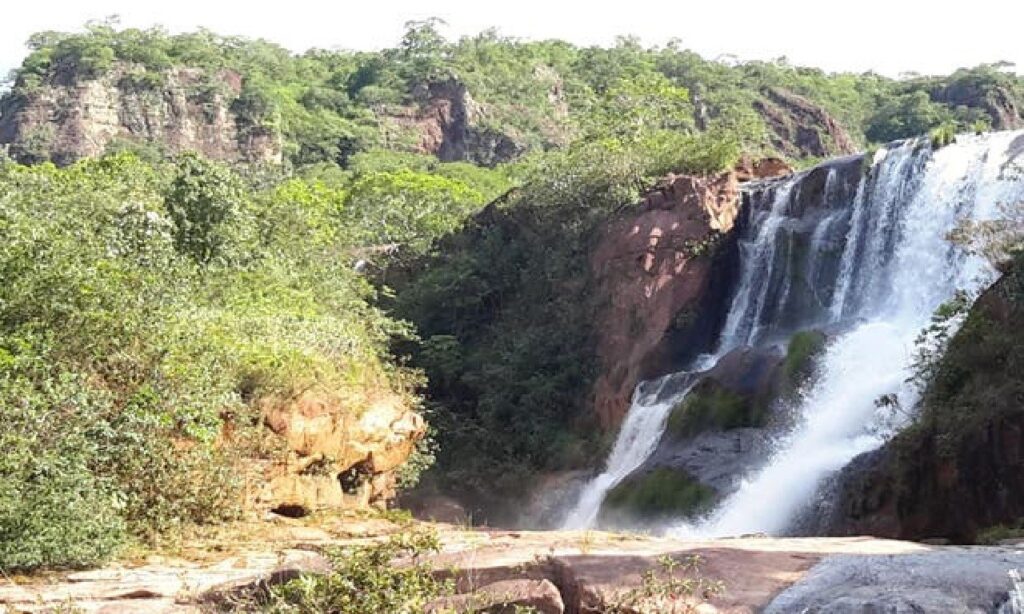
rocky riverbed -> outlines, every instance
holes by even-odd
[[[1024,544],[983,547],[940,546],[865,537],[835,538],[750,538],[685,540],[600,532],[529,532],[491,531],[417,523],[414,527],[437,529],[444,548],[432,560],[439,573],[454,573],[459,595],[438,605],[465,611],[501,611],[502,603],[528,604],[545,613],[603,612],[622,595],[641,585],[644,572],[658,569],[665,555],[681,560],[698,554],[702,561],[698,574],[707,581],[723,583],[725,590],[697,608],[701,612],[999,612],[1009,599],[1011,569],[1024,569]],[[211,610],[228,595],[259,582],[281,582],[300,573],[325,573],[330,566],[320,552],[331,546],[359,544],[412,526],[382,520],[309,522],[280,520],[197,539],[171,553],[152,554],[97,570],[32,577],[8,577],[0,581],[0,603],[10,612],[76,611],[107,614],[134,613],[202,612]],[[669,611],[652,603],[653,611]]]

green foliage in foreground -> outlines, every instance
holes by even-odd
[[[185,155],[172,164],[150,165],[130,155],[118,155],[61,168],[0,163],[0,381],[0,570],[97,564],[130,539],[155,539],[186,524],[217,521],[238,514],[246,473],[240,457],[263,454],[256,405],[263,399],[286,399],[304,390],[323,389],[357,401],[379,389],[409,395],[420,376],[392,362],[388,349],[393,339],[410,337],[409,325],[386,316],[375,304],[378,291],[352,265],[380,241],[396,241],[402,254],[426,250],[432,236],[452,229],[479,203],[480,193],[459,180],[411,171],[354,175],[332,187],[320,181],[293,179],[263,187],[216,163]],[[431,461],[431,450],[421,449],[416,472]]]
[[[382,543],[365,546],[338,548],[327,553],[332,565],[331,574],[307,574],[271,590],[268,602],[261,610],[278,614],[416,614],[425,611],[425,606],[437,598],[454,592],[453,581],[438,579],[423,558],[440,551],[440,544],[435,533],[411,532],[393,535]]]
[[[638,476],[631,476],[608,492],[601,510],[602,522],[609,521],[613,523],[646,522],[683,518],[693,518],[710,510],[719,497],[715,490],[698,482],[685,471],[666,467],[658,467],[648,473]]]

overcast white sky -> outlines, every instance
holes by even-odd
[[[756,0],[569,0],[283,0],[248,0],[5,0],[0,25],[0,75],[20,63],[26,51],[23,44],[31,33],[42,30],[75,30],[88,20],[119,14],[123,25],[146,27],[159,24],[177,32],[203,26],[221,33],[266,38],[299,52],[312,47],[375,49],[396,43],[407,20],[436,16],[447,20],[449,37],[475,33],[492,26],[506,35],[532,39],[559,38],[582,44],[610,44],[618,34],[636,34],[647,44],[662,44],[673,37],[709,58],[731,53],[743,59],[769,59],[786,55],[792,63],[834,70],[875,71],[894,76],[902,72],[945,73],[960,67],[1001,60],[1016,62],[1018,72],[1024,72],[1024,1],[1020,0]]]

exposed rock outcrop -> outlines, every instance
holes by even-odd
[[[771,138],[772,145],[779,151],[794,158],[815,157],[824,157],[851,154],[856,151],[856,146],[844,127],[824,109],[808,99],[782,88],[771,88],[764,91],[764,97],[754,103],[755,110],[762,116],[772,133]]]
[[[41,85],[30,88],[17,88],[3,99],[0,109],[0,145],[8,145],[12,156],[23,162],[53,161],[59,164],[69,164],[81,158],[101,155],[115,144],[145,144],[170,153],[191,150],[218,160],[277,163],[281,161],[281,138],[275,130],[253,123],[233,111],[232,106],[242,94],[242,76],[227,69],[213,76],[194,68],[175,68],[160,73],[161,85],[146,84],[136,77],[135,69],[129,64],[119,64],[99,78],[83,78],[73,69],[56,69]]]
[[[748,155],[744,155],[736,166],[735,171],[738,181],[742,182],[777,178],[791,175],[794,171],[791,165],[783,160],[771,157],[755,159]]]
[[[824,347],[824,335],[816,331],[803,331],[792,336],[784,355],[777,347],[750,348],[742,346],[725,355],[708,371],[688,378],[688,382],[696,381],[686,396],[669,414],[664,432],[654,451],[644,463],[609,492],[603,504],[599,521],[602,526],[626,527],[641,526],[646,528],[704,514],[717,502],[735,491],[743,478],[759,468],[770,455],[774,435],[792,423],[789,401],[812,372],[814,360]],[[663,387],[663,391],[674,384],[669,380]]]
[[[335,395],[307,392],[298,398],[287,401],[268,400],[264,404],[264,419],[267,426],[285,442],[285,457],[267,468],[267,486],[261,496],[261,503],[284,515],[301,516],[326,508],[351,508],[382,507],[395,496],[396,472],[412,453],[416,444],[425,434],[426,426],[421,416],[407,407],[401,398],[386,396],[356,408]]]
[[[686,612],[690,611],[747,614],[754,612],[996,612],[1006,602],[1011,585],[1007,571],[1021,566],[1024,550],[1017,548],[982,548],[932,547],[920,544],[868,538],[822,538],[800,539],[744,538],[708,540],[680,540],[595,532],[476,532],[439,527],[443,551],[428,558],[439,576],[453,578],[456,595],[434,604],[455,606],[460,611],[513,612],[516,604],[536,607],[539,612],[581,614],[613,611]],[[37,578],[17,578],[0,583],[0,604],[19,612],[51,612],[72,606],[88,613],[194,613],[217,608],[228,611],[235,599],[302,574],[328,574],[330,561],[310,550],[366,543],[367,533],[345,539],[308,527],[301,538],[296,528],[270,543],[248,543],[245,553],[220,553],[209,544],[192,544],[204,554],[199,561],[155,557],[144,564],[121,564],[65,577],[55,574]],[[679,587],[686,580],[694,587],[723,582],[723,589],[707,596],[662,590],[667,576],[662,562],[666,556],[681,564],[672,574]],[[695,555],[701,558],[696,571],[684,565]],[[249,527],[250,534],[259,534],[259,527]]]
[[[473,100],[465,85],[457,81],[451,80],[430,84],[421,95],[422,101],[419,105],[389,109],[384,115],[383,119],[410,133],[415,140],[415,149],[420,152],[437,156],[442,161],[467,161],[486,166],[491,166],[514,159],[524,152],[526,147],[508,134],[480,125],[485,113],[484,108]]]
[[[673,366],[707,348],[713,341],[730,287],[727,272],[716,269],[723,264],[711,257],[736,218],[741,201],[736,175],[729,173],[714,177],[670,176],[634,206],[610,222],[600,237],[590,260],[599,295],[605,300],[596,319],[600,375],[595,385],[595,411],[604,427],[616,426],[626,413],[637,382],[671,371]]]
[[[1009,130],[1024,127],[1024,108],[1012,92],[1003,86],[992,86],[967,79],[959,79],[932,89],[929,93],[932,100],[953,107],[966,107],[983,111],[991,118],[991,128],[997,130]]]

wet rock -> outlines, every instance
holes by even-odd
[[[841,614],[860,614],[866,612],[959,612],[982,613],[997,612],[1002,604],[1006,602],[1011,585],[1008,571],[1024,566],[1024,552],[998,549],[949,549],[897,556],[856,556],[840,555],[828,557],[812,569],[807,576],[775,598],[764,610],[765,614],[787,614],[793,612]]]

